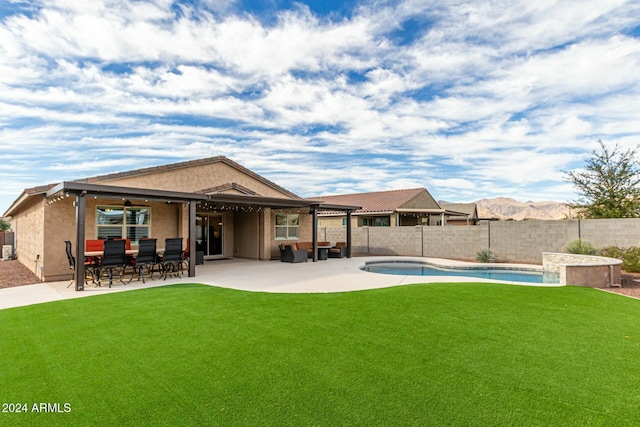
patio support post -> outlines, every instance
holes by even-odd
[[[313,256],[312,261],[317,263],[318,259],[318,245],[317,236],[318,228],[317,230],[318,224],[318,220],[317,209],[312,208],[312,250]]]
[[[188,221],[189,248],[188,271],[188,277],[195,277],[196,263],[196,202],[192,200],[192,201],[188,203],[189,216]]]
[[[83,291],[84,289],[85,270],[84,261],[85,231],[86,209],[86,203],[85,192],[84,192],[77,196],[75,201],[76,213],[76,227],[75,260],[75,284],[76,291]]]
[[[348,210],[347,213],[346,227],[347,253],[347,258],[351,258],[352,254],[352,232],[351,217],[352,211]]]

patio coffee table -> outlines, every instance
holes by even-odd
[[[327,245],[329,246],[317,246],[318,250],[318,260],[327,260],[328,258],[328,250],[334,246],[330,245]]]

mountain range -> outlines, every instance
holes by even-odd
[[[521,202],[512,198],[502,197],[478,200],[471,203],[476,203],[478,211],[479,218],[496,218],[502,220],[523,220],[527,219],[548,220],[556,220],[570,218],[575,216],[571,208],[564,203],[549,201],[532,202],[534,201]]]

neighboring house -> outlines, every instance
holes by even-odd
[[[225,157],[216,157],[128,171],[28,189],[21,194],[4,215],[11,218],[12,228],[15,233],[16,258],[45,281],[68,279],[70,275],[65,249],[64,240],[73,241],[75,254],[83,257],[84,243],[87,239],[129,238],[134,248],[142,237],[158,238],[158,247],[164,247],[164,238],[183,237],[183,247],[190,240],[190,247],[202,252],[205,259],[228,257],[237,257],[268,260],[279,256],[278,245],[283,242],[301,240],[311,241],[317,239],[313,234],[313,220],[318,210],[337,209],[348,215],[358,206],[323,205],[317,201],[300,198],[291,192]],[[189,262],[189,276],[195,275],[195,262]]]
[[[448,217],[466,216],[464,212],[451,211],[441,207],[425,188],[415,188],[398,190],[314,197],[315,200],[320,200],[325,203],[354,205],[362,207],[353,213],[351,225],[356,227],[373,226],[391,226],[446,225]],[[345,213],[328,211],[319,213],[319,227],[335,227],[346,226],[347,220]]]
[[[446,220],[447,225],[477,225],[479,220],[478,215],[477,205],[474,203],[440,203],[440,206],[444,209],[448,211],[452,211],[459,212],[463,213],[464,215],[457,216],[453,215],[448,217]]]

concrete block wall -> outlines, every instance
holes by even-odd
[[[578,237],[577,230],[577,221],[567,220],[560,221],[494,221],[490,225],[491,250],[499,261],[506,262],[541,263],[542,259],[541,252],[562,252],[568,242]]]
[[[352,232],[353,254],[422,256],[469,260],[474,260],[478,251],[482,249],[490,249],[501,262],[542,263],[542,252],[563,252],[568,243],[580,237],[592,241],[599,247],[614,246],[627,247],[640,245],[640,219],[603,219],[597,220],[519,221],[497,221],[476,226],[441,227],[430,226],[400,227],[353,227]],[[318,230],[318,239],[334,242],[346,240],[346,231],[344,227],[331,228],[323,227]]]
[[[581,237],[594,243],[599,247],[614,246],[618,246],[624,248],[640,245],[640,219],[614,219],[592,220],[580,220]]]
[[[321,227],[318,231],[318,241],[328,241],[334,244],[337,242],[346,242],[346,227]],[[352,231],[352,238],[354,235],[356,230],[355,227]]]
[[[369,236],[369,253],[376,255],[395,255],[422,256],[422,250],[421,245],[422,241],[421,230],[422,227],[409,226],[407,227],[367,227]],[[397,231],[393,233],[389,233],[390,228]]]
[[[478,226],[434,227],[423,227],[424,231],[424,256],[429,257],[457,259],[475,259],[477,252],[488,247],[487,225],[483,224]]]

